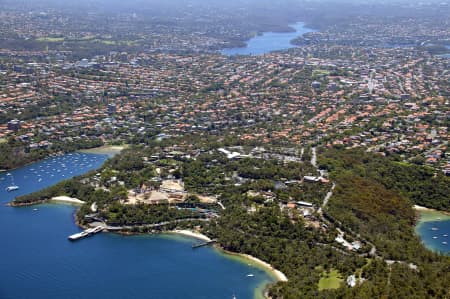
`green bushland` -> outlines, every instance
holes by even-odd
[[[323,152],[320,161],[320,167],[328,170],[338,176],[340,171],[348,171],[352,174],[368,180],[372,180],[379,183],[387,189],[397,193],[415,204],[444,211],[450,211],[450,178],[446,176],[441,172],[435,170],[430,167],[422,166],[399,161],[395,157],[384,157],[376,154],[368,153],[361,149],[344,151],[344,150],[331,149]]]
[[[299,198],[311,198],[312,202],[319,203],[330,186],[314,184],[294,187],[290,186],[275,190],[275,182],[284,179],[298,179],[314,170],[308,162],[287,164],[274,160],[258,160],[254,159],[230,160],[213,150],[198,155],[195,160],[175,154],[149,162],[145,159],[163,151],[161,143],[151,147],[133,147],[107,161],[101,170],[59,184],[35,194],[18,198],[18,202],[60,195],[67,195],[88,201],[77,213],[78,220],[84,221],[84,215],[91,213],[89,207],[92,202],[97,202],[100,216],[110,223],[120,225],[135,225],[132,232],[141,233],[155,230],[141,225],[179,219],[202,217],[189,210],[179,210],[166,204],[155,206],[142,205],[129,206],[121,204],[120,200],[126,198],[128,190],[144,184],[151,185],[156,174],[155,167],[161,168],[161,177],[170,175],[184,180],[186,189],[190,192],[200,194],[217,194],[221,202],[226,206],[226,210],[211,206],[221,216],[208,222],[194,221],[181,224],[172,223],[162,229],[199,226],[203,233],[216,240],[224,249],[235,252],[249,254],[269,263],[288,277],[288,282],[278,282],[269,288],[269,295],[275,298],[293,299],[306,298],[449,298],[450,258],[431,252],[424,247],[414,232],[415,214],[412,208],[413,203],[429,202],[419,197],[425,187],[435,201],[428,203],[448,209],[448,195],[437,189],[447,181],[445,177],[432,175],[427,168],[401,163],[391,157],[382,157],[356,150],[342,150],[332,149],[321,152],[318,159],[321,167],[327,168],[336,186],[334,194],[325,210],[326,215],[352,234],[375,245],[379,258],[366,259],[356,253],[336,251],[336,231],[333,223],[329,224],[327,229],[317,229],[306,225],[305,220],[294,212],[280,209],[280,203]],[[328,280],[323,280],[323,274],[333,270],[338,271],[343,279],[354,274],[366,280],[352,289],[344,284],[335,289],[321,289],[329,282],[336,283],[336,275]],[[389,267],[383,259],[399,260],[417,265],[417,271],[410,269],[407,264],[396,263]],[[249,190],[262,193],[271,191],[273,199],[269,201],[261,196],[248,196]],[[93,180],[109,189],[96,189],[87,184]],[[199,203],[195,197],[191,197],[185,208]],[[124,183],[123,187],[110,179],[114,177]],[[172,146],[168,140],[164,146]]]
[[[42,37],[35,40],[38,40],[36,41],[43,42],[62,42],[66,39],[63,37]]]
[[[43,159],[52,153],[65,152],[72,152],[77,150],[98,147],[103,145],[103,141],[99,139],[83,139],[71,142],[60,141],[56,141],[50,146],[45,148],[31,149],[25,144],[20,141],[17,141],[13,139],[8,139],[7,142],[0,143],[0,169],[11,169],[23,166],[23,165]]]

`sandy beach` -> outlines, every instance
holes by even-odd
[[[50,201],[57,202],[67,203],[76,204],[81,204],[81,205],[85,203],[85,202],[76,198],[72,198],[67,196],[58,196],[50,199]]]
[[[277,281],[281,281],[286,282],[288,280],[285,274],[278,270],[268,263],[250,255],[231,252],[220,248],[225,254],[239,257],[244,259],[249,260],[258,265],[270,271],[275,277]],[[210,238],[200,233],[189,230],[174,230],[170,233],[174,233],[195,238],[205,241],[211,241]]]
[[[445,221],[450,219],[450,213],[445,211],[440,211],[435,209],[427,208],[422,206],[416,205],[415,204],[413,208],[417,211],[419,215],[418,222],[419,225],[424,222],[437,221]]]
[[[261,260],[257,258],[247,254],[238,254],[245,258],[250,260],[264,267],[264,268],[268,268],[274,275],[278,281],[286,282],[288,280],[285,274],[278,270],[268,263]]]
[[[207,242],[211,241],[211,239],[204,235],[200,233],[189,230],[174,230],[169,233],[173,233],[182,235],[191,237],[202,240]]]
[[[218,249],[225,253],[225,255],[229,255],[239,259],[244,262],[247,261],[253,264],[269,271],[277,281],[281,281],[284,282],[288,281],[288,279],[285,274],[278,270],[268,263],[253,256],[246,254],[237,253],[228,251],[221,248]]]
[[[414,205],[413,208],[418,211],[424,211],[437,212],[445,214],[450,216],[450,212],[443,211],[435,209],[425,207],[418,205]]]
[[[414,205],[413,207],[415,210],[422,211],[438,211],[430,208],[429,208],[418,205]]]

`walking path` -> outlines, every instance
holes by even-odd
[[[337,185],[333,181],[330,191],[326,195],[323,201],[322,206],[317,210],[320,216],[322,221],[329,223],[329,220],[325,218],[325,216],[331,219],[338,229],[345,231],[349,234],[355,239],[359,240],[372,247],[368,254],[358,254],[362,257],[370,256],[374,258],[383,260],[390,266],[395,263],[403,264],[408,266],[411,270],[418,271],[417,265],[403,261],[397,260],[388,260],[377,254],[377,249],[375,245],[369,241],[363,238],[358,234],[350,229],[346,227],[344,228],[342,224],[338,221],[329,215],[324,215],[323,211],[328,203],[329,199],[333,196],[333,191]],[[312,150],[311,163],[322,176],[324,171],[319,169],[317,163],[317,156],[316,147],[313,147]],[[339,249],[331,245],[330,245],[333,249]],[[342,254],[345,251],[339,250]]]

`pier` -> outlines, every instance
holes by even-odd
[[[87,229],[79,233],[74,234],[69,236],[68,239],[71,241],[73,241],[81,239],[92,235],[100,232],[104,230],[104,227],[102,226],[95,226],[97,227]]]
[[[209,241],[197,244],[193,244],[192,247],[194,249],[202,247],[211,245],[217,242],[216,240],[213,240]]]

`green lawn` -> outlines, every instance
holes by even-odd
[[[314,71],[313,69],[312,77],[317,78],[315,77],[320,77],[325,76],[330,74],[331,73],[327,70],[325,70],[315,69]]]
[[[40,37],[42,38],[38,38],[37,41],[42,42],[62,42],[66,39],[63,37]]]
[[[37,39],[37,41],[42,42],[54,43],[67,41],[70,42],[86,42],[101,43],[107,45],[119,45],[134,46],[138,44],[138,41],[130,40],[113,40],[109,39],[97,38],[94,36],[86,36],[79,39],[67,39],[67,40],[63,37],[41,37]]]
[[[331,269],[331,271],[329,272],[324,272],[321,274],[321,278],[318,283],[319,291],[327,289],[335,289],[339,288],[342,282],[344,281],[341,275],[338,270]]]

